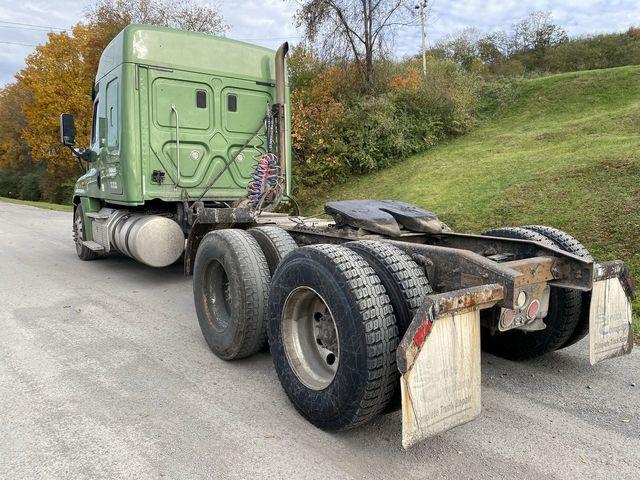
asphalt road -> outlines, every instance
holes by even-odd
[[[518,364],[483,354],[483,410],[480,419],[431,439],[407,452],[402,449],[399,412],[385,416],[358,430],[337,434],[321,432],[298,415],[282,392],[268,354],[227,364],[210,353],[200,333],[192,303],[191,279],[183,277],[180,265],[157,271],[120,256],[85,263],[77,259],[71,237],[71,214],[0,203],[0,478],[323,478],[452,478],[541,478],[640,479],[640,352],[592,367],[588,363],[586,342],[535,361]]]

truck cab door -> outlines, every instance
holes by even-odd
[[[105,128],[104,129],[105,137],[101,138],[100,152],[100,156],[102,160],[101,177],[101,187],[107,198],[112,197],[117,198],[123,195],[123,184],[121,158],[120,159],[121,117],[120,100],[121,96],[120,87],[120,79],[118,74],[120,69],[116,69],[114,73],[109,75],[105,80],[106,85],[104,97],[105,102],[104,119]]]

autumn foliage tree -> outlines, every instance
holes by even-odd
[[[25,87],[21,83],[17,82],[9,84],[0,91],[0,167],[19,169],[31,163],[28,146],[22,137],[22,133],[26,123],[24,115],[22,111],[22,106],[30,103],[31,99],[30,94]]]
[[[210,33],[223,33],[227,28],[218,12],[210,6],[201,5],[193,0],[170,1],[166,0],[141,0],[137,2],[127,2],[120,0],[98,0],[87,12],[85,21],[77,24],[68,32],[50,33],[46,43],[37,47],[26,59],[26,65],[16,76],[15,81],[0,90],[0,170],[17,169],[28,171],[28,167],[46,166],[46,174],[43,180],[44,195],[49,201],[66,202],[75,179],[81,171],[79,164],[59,142],[59,115],[64,112],[74,114],[78,146],[88,145],[91,125],[92,89],[101,53],[114,36],[130,23],[145,23]]]
[[[91,105],[91,97],[94,69],[84,61],[86,50],[90,44],[86,39],[92,35],[91,28],[81,24],[74,27],[71,33],[51,33],[46,44],[38,47],[26,60],[26,66],[17,77],[19,82],[31,94],[31,101],[23,105],[22,109],[25,119],[25,126],[21,135],[29,147],[32,157],[46,162],[48,171],[53,180],[58,183],[77,175],[79,171],[77,161],[70,156],[68,151],[59,145],[59,115],[63,112],[73,114],[76,121],[77,138],[80,145],[87,144],[90,133]]]

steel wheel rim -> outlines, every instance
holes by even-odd
[[[82,247],[83,235],[84,234],[83,229],[83,223],[82,216],[78,215],[74,222],[74,241],[78,250]]]
[[[339,338],[334,318],[325,300],[316,291],[309,287],[302,286],[293,290],[285,300],[282,317],[282,334],[285,353],[291,367],[296,376],[304,385],[313,390],[322,390],[328,387],[335,377],[339,363]]]
[[[207,266],[204,273],[205,285],[204,292],[206,308],[208,313],[207,317],[213,329],[219,332],[226,330],[229,326],[226,320],[231,315],[231,290],[227,273],[223,265],[218,260],[213,260]]]

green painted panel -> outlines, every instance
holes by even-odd
[[[271,102],[271,96],[266,92],[257,90],[228,87],[223,90],[222,95],[224,100],[223,111],[223,119],[226,131],[236,133],[249,134],[253,133],[260,124],[266,114],[268,106]],[[236,97],[236,111],[230,111],[228,107],[228,98],[231,94]]]
[[[274,78],[274,51],[260,47],[212,36],[157,27],[129,26],[109,44],[103,54],[97,76],[97,125],[101,126],[92,137],[92,175],[79,182],[78,188],[89,196],[124,205],[142,205],[145,201],[157,198],[169,201],[179,201],[185,193],[191,198],[198,197],[208,183],[222,172],[225,164],[234,160],[204,198],[220,200],[232,200],[244,197],[258,157],[266,151],[266,139],[263,132],[252,139],[240,156],[236,154],[258,126],[275,97]],[[228,93],[236,94],[236,112],[229,111],[227,101]],[[179,112],[179,134],[176,128],[176,117],[171,105]],[[178,179],[178,156],[180,165],[180,174]]]
[[[101,57],[96,79],[99,79],[121,63],[135,63],[145,65],[151,65],[187,71],[196,71],[225,77],[251,79],[256,78],[266,82],[275,82],[275,51],[260,46],[221,37],[161,27],[145,25],[129,25],[112,40]]]
[[[173,105],[178,112],[180,129],[193,129],[206,130],[210,129],[212,122],[211,110],[212,106],[211,98],[212,94],[211,88],[205,83],[181,80],[183,79],[159,78],[154,80],[152,88],[154,103],[154,120],[160,127],[170,127],[176,129],[176,115],[172,109]],[[205,108],[197,108],[196,99],[198,92],[204,92],[208,101]]]

